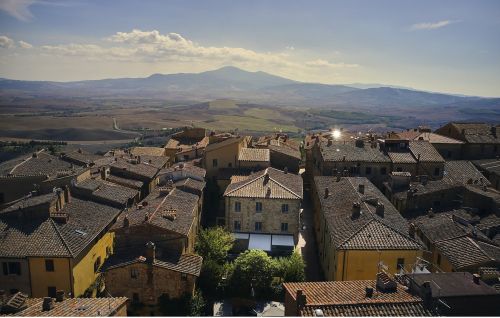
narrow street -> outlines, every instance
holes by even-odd
[[[315,241],[314,228],[312,205],[309,194],[306,190],[304,193],[303,208],[301,224],[301,229],[299,235],[299,241],[297,246],[306,264],[305,272],[306,276],[306,281],[323,281],[323,275],[320,267],[316,243]],[[303,229],[304,225],[306,229]]]

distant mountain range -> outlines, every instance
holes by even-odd
[[[199,73],[155,74],[145,78],[125,78],[81,81],[71,82],[27,81],[0,79],[0,96],[20,97],[24,96],[63,97],[149,98],[177,100],[201,101],[224,98],[230,98],[253,103],[265,103],[277,105],[290,105],[312,107],[338,106],[362,108],[383,107],[402,107],[455,106],[465,107],[472,106],[480,100],[482,107],[491,108],[500,107],[500,98],[485,98],[427,92],[394,86],[386,87],[373,84],[333,85],[300,82],[262,72],[250,72],[228,66],[216,70]]]

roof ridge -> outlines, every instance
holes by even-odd
[[[339,244],[338,245],[337,247],[341,247],[342,245],[346,244],[346,242],[350,240],[356,235],[363,229],[366,227],[376,219],[371,218],[368,222],[363,225],[358,229],[351,235]]]
[[[291,193],[295,195],[299,198],[301,198],[301,196],[296,193],[281,183],[270,176],[270,180],[272,180],[285,189]]]
[[[468,236],[467,238],[482,252],[486,257],[493,261],[495,260],[494,258],[490,256],[487,252],[483,250],[480,246],[475,240]],[[497,247],[498,246],[492,245],[493,247]],[[490,245],[492,244],[484,243]],[[485,242],[480,242],[483,243]]]
[[[228,192],[224,193],[224,195],[230,194],[231,193],[237,190],[238,190],[254,181],[263,177],[264,177],[265,174],[260,175],[262,176],[257,176],[256,178],[252,179],[245,183],[233,189]],[[249,175],[248,178],[249,180],[252,175]],[[240,181],[240,182],[244,182],[248,180],[242,180],[244,181]],[[266,170],[267,172],[267,169]]]
[[[58,228],[55,223],[55,221],[51,218],[50,217],[50,222],[55,230],[57,234],[63,243],[64,247],[66,248],[69,253],[71,257],[74,257],[74,255],[73,253],[67,244],[64,238],[60,232]]]

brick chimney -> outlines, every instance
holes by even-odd
[[[154,262],[155,258],[155,245],[153,242],[149,241],[146,245],[146,262],[151,264]]]

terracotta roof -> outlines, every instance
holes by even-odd
[[[172,256],[168,258],[156,257],[153,263],[154,266],[174,271],[193,275],[197,277],[200,275],[203,258],[201,256],[193,254],[183,254],[179,256]],[[146,263],[146,258],[143,256],[135,254],[132,252],[121,253],[119,252],[109,257],[103,265],[102,271],[109,271],[117,268],[139,263]]]
[[[212,143],[210,143],[206,146],[205,151],[206,152],[212,151],[232,144],[237,142],[241,142],[246,137],[240,136],[231,136],[233,137],[228,137],[228,138],[218,142]]]
[[[81,167],[65,161],[44,151],[40,151],[36,153],[36,157],[32,155],[14,159],[11,163],[5,163],[5,165],[12,169],[9,171],[3,170],[4,175],[10,174],[11,175],[46,175],[50,178],[57,178],[72,175],[83,172],[88,168]],[[15,166],[11,165],[15,162]]]
[[[498,175],[500,175],[500,160],[498,159],[485,159],[483,160],[477,160],[473,161],[473,164],[477,167],[482,170],[484,170],[490,173],[494,173]]]
[[[420,154],[420,162],[444,162],[445,161],[436,149],[429,142],[425,141],[410,141],[409,148],[411,152],[415,158],[419,158]]]
[[[55,317],[59,316],[72,317],[104,316],[115,316],[117,310],[118,310],[127,303],[128,299],[125,297],[111,297],[107,298],[69,298],[65,299],[61,302],[56,302],[54,298],[54,308],[48,311],[42,311],[43,298],[35,298],[27,300],[28,308],[8,316],[36,316],[40,317],[44,316]]]
[[[185,187],[201,191],[205,188],[206,184],[206,182],[205,181],[201,181],[190,178],[185,178],[187,179],[183,179],[176,182],[174,184],[175,187]]]
[[[323,313],[323,315],[327,317],[348,316],[354,316],[358,317],[369,316],[380,316],[391,317],[396,316],[413,317],[434,316],[434,314],[424,306],[422,302],[405,302],[407,303],[371,304],[341,305],[311,306],[305,306],[300,313],[301,316],[316,316],[315,310],[320,309]]]
[[[165,149],[160,147],[134,147],[130,149],[130,153],[133,155],[138,156],[145,156],[143,155],[152,156],[164,156],[165,154]]]
[[[269,149],[249,148],[241,148],[238,155],[238,160],[241,161],[250,161],[265,162],[269,162],[270,160],[270,151]]]
[[[482,123],[451,123],[462,135],[463,140],[469,143],[500,143],[500,139],[492,134],[492,126],[488,124]]]
[[[206,170],[193,164],[192,162],[185,162],[183,163],[175,164],[169,167],[161,169],[158,176],[166,175],[181,174],[188,177],[197,178],[201,180],[205,178],[206,174]]]
[[[147,202],[147,205],[142,208],[136,208],[130,209],[118,217],[117,221],[112,227],[113,230],[123,228],[123,220],[126,216],[129,220],[129,226],[141,225],[147,223],[157,227],[187,236],[191,228],[196,216],[194,212],[198,205],[199,196],[175,188],[166,195],[163,195],[157,190],[148,195],[141,203]],[[163,211],[175,209],[176,218],[172,219],[166,218]],[[146,213],[149,220],[145,221]]]
[[[99,203],[72,198],[70,203],[66,204],[60,212],[67,213],[69,217],[66,223],[57,223],[49,217],[42,219],[20,219],[16,217],[0,217],[0,257],[23,257],[30,256],[53,257],[76,257],[87,246],[93,243],[96,237],[108,226],[114,222],[121,210]]]
[[[396,134],[403,139],[416,140],[422,140],[430,142],[431,144],[435,143],[436,144],[462,144],[465,142],[445,136],[435,133],[431,132],[409,131],[405,131]]]
[[[281,153],[286,155],[300,160],[301,158],[301,153],[299,150],[295,149],[286,146],[282,146],[270,145],[268,147],[271,152],[276,152]]]
[[[123,205],[127,204],[129,199],[133,198],[138,194],[138,190],[102,180],[98,179],[87,179],[75,185],[75,189],[81,189],[86,190],[91,192],[91,196],[98,198],[100,198]]]
[[[169,161],[169,157],[167,156],[155,156],[145,155],[141,155],[141,163],[150,165],[159,169],[163,168]]]
[[[102,159],[103,157],[98,155],[92,154],[81,149],[80,149],[67,153],[63,155],[63,159],[75,162],[78,164],[82,165],[91,164],[96,160]]]
[[[486,263],[493,262],[499,265],[500,263],[500,247],[482,242],[468,237],[461,237],[442,241],[436,243],[436,249],[447,258],[452,265],[457,269],[473,266],[478,266]]]
[[[30,195],[20,200],[6,208],[0,211],[0,214],[3,214],[19,210],[20,209],[35,207],[39,205],[46,204],[51,202],[56,199],[56,194],[54,193],[48,193],[50,194],[36,195],[32,196]]]
[[[119,159],[110,165],[112,174],[115,171],[125,171],[144,178],[151,179],[155,177],[159,170],[160,169],[151,165],[143,163],[139,163],[135,164],[134,163],[130,163],[123,159]]]
[[[482,184],[487,185],[487,186],[491,184],[488,180],[470,161],[464,160],[460,160],[456,161],[445,161],[445,174],[450,178],[457,182],[465,184],[472,180],[472,182],[479,181],[482,179]]]
[[[107,177],[107,181],[117,184],[132,188],[137,189],[141,188],[143,186],[143,182],[141,181],[124,178],[114,175],[110,175]]]
[[[372,148],[370,144],[366,144],[362,147],[357,147],[354,142],[349,141],[345,142],[334,142],[329,147],[327,142],[323,142],[320,144],[320,148],[324,161],[343,162],[341,161],[356,162],[384,162],[389,163],[390,161],[389,157],[379,150],[378,145],[377,148]]]
[[[420,245],[409,237],[408,224],[393,205],[369,180],[363,177],[343,177],[337,182],[334,176],[316,176],[314,180],[318,194],[321,212],[326,220],[335,247],[339,248],[347,243],[352,244],[354,248],[359,249],[363,247],[359,244],[366,243],[366,249],[372,248],[387,249],[401,248],[404,244],[405,249],[421,249]],[[384,205],[384,216],[382,217],[376,214],[376,206],[378,202]],[[353,217],[353,203],[360,203],[360,213],[359,217]],[[359,185],[364,185],[364,194],[358,193]],[[371,233],[366,230],[367,225],[369,230],[373,229],[378,232]],[[328,197],[324,197],[326,187],[328,191]],[[372,235],[372,241],[368,236]]]
[[[291,173],[285,173],[280,170],[272,168],[267,168],[251,175],[246,179],[242,181],[230,184],[225,191],[224,196],[233,197],[243,197],[281,199],[302,199],[303,193],[303,183],[301,176]]]
[[[430,281],[434,282],[436,284],[430,284],[432,293],[432,297],[440,297],[444,298],[449,297],[477,296],[484,295],[495,295],[496,291],[481,280],[479,280],[479,284],[474,283],[472,274],[468,272],[445,272],[441,273],[425,273],[411,274],[407,275],[419,286],[422,286],[425,282]]]
[[[399,164],[397,163],[410,164],[416,164],[416,160],[415,159],[410,152],[388,152],[387,154],[393,163]]]
[[[355,280],[351,281],[334,281],[284,283],[283,287],[292,297],[295,301],[297,290],[302,290],[306,298],[307,306],[330,305],[350,305],[373,304],[410,303],[417,302],[421,302],[421,298],[413,295],[408,292],[404,286],[397,284],[397,290],[394,292],[384,292],[377,289],[375,280]],[[370,286],[374,288],[374,292],[372,297],[366,297],[366,286]]]

